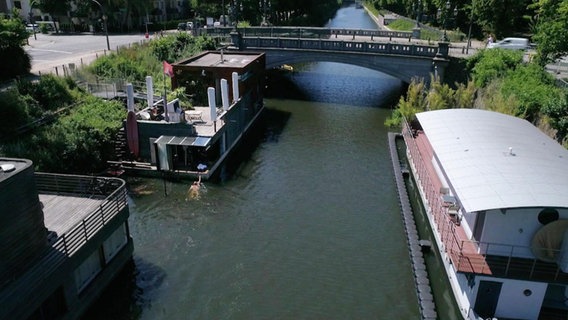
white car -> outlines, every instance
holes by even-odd
[[[509,37],[500,41],[492,43],[489,43],[487,47],[490,48],[500,48],[504,49],[521,50],[525,50],[529,48],[529,43],[528,39],[524,38],[517,38]]]
[[[30,32],[39,32],[40,30],[39,31],[39,26],[36,24],[27,24],[26,26],[26,30]]]

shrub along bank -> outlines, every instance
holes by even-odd
[[[390,118],[384,123],[389,126],[395,126],[400,125],[402,118],[413,120],[416,113],[428,110],[451,108],[478,108],[491,110],[515,116],[528,120],[549,135],[568,147],[568,91],[556,86],[554,77],[537,64],[523,62],[523,52],[500,49],[492,49],[481,51],[467,60],[467,70],[469,77],[468,83],[455,83],[453,88],[432,78],[430,88],[426,86],[423,80],[418,80],[411,83],[405,96],[401,97],[397,107]]]
[[[38,81],[20,80],[11,88],[0,93],[0,143],[0,156],[32,159],[36,170],[49,172],[95,174],[104,170],[107,166],[107,161],[114,158],[114,140],[125,116],[126,105],[121,101],[106,101],[89,94],[76,85],[75,80],[68,77],[62,78],[51,75],[43,75]],[[87,68],[78,71],[77,75],[82,79],[124,79],[128,81],[144,81],[146,75],[162,78],[162,61],[174,62],[182,57],[187,57],[204,50],[215,49],[216,43],[212,38],[192,37],[183,32],[175,35],[162,37],[145,45],[135,46],[100,58]]]

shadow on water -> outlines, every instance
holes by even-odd
[[[217,182],[222,182],[230,179],[235,176],[246,176],[247,168],[250,164],[251,157],[255,150],[263,144],[270,143],[277,143],[292,113],[266,108],[258,122],[246,135],[243,140],[227,159],[225,167]]]
[[[405,89],[403,82],[393,77],[375,70],[348,64],[331,62],[319,62],[315,63],[305,63],[293,65],[293,71],[288,71],[277,69],[267,70],[267,78],[265,92],[266,98],[297,100],[324,103],[339,103],[351,106],[389,108],[395,105]]]
[[[166,273],[158,267],[142,259],[136,258],[132,258],[117,276],[102,293],[100,298],[90,307],[81,319],[86,320],[112,319],[115,320],[131,320],[140,318],[143,310],[151,306],[153,294],[162,284],[166,277]]]

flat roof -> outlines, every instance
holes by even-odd
[[[0,158],[0,182],[9,178],[17,174],[27,168],[32,166],[32,161],[27,159],[7,158]]]
[[[201,56],[191,59],[182,61],[175,64],[181,66],[204,67],[222,67],[224,68],[229,67],[238,68],[242,68],[249,64],[262,55],[260,54],[247,54],[229,53],[211,52],[207,52]]]
[[[568,150],[546,135],[528,121],[496,112],[476,109],[448,109],[420,113],[416,115],[454,192],[467,212],[505,208],[528,207],[551,207],[568,208]]]

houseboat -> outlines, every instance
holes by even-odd
[[[115,276],[132,260],[133,242],[129,234],[128,218],[129,213],[124,180],[114,178],[38,173],[34,172],[32,162],[24,159],[0,158],[0,239],[2,243],[0,247],[0,319],[78,319],[98,297]]]
[[[567,319],[568,312],[568,151],[528,122],[518,118],[494,112],[475,109],[449,109],[417,113],[415,119],[403,126],[403,137],[406,145],[407,157],[455,298],[464,319]]]
[[[265,60],[264,53],[208,51],[172,64],[172,88],[182,88],[191,101],[192,107],[184,107],[177,99],[163,103],[161,107],[150,101],[145,109],[137,110],[129,103],[125,129],[129,156],[119,161],[120,169],[132,173],[153,175],[163,173],[174,174],[180,177],[200,177],[206,180],[218,174],[226,159],[259,118],[264,108],[263,99]],[[149,100],[153,95],[153,90],[149,88]]]

